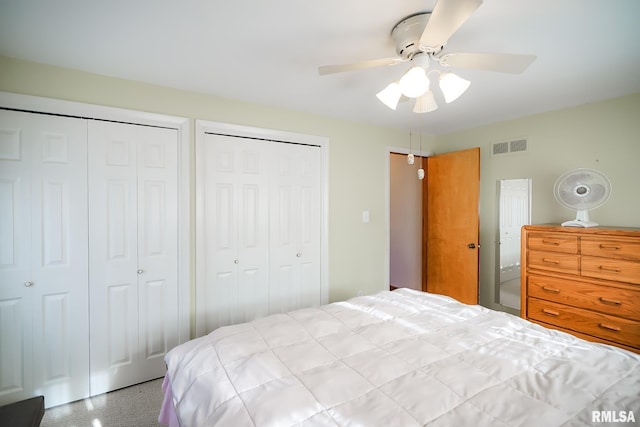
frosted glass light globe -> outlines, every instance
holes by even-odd
[[[422,96],[429,88],[429,80],[424,69],[421,67],[412,67],[408,72],[403,75],[399,82],[400,89],[402,94],[410,98],[416,98]]]

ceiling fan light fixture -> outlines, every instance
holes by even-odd
[[[385,105],[395,111],[402,94],[399,84],[396,82],[392,82],[384,89],[376,94],[376,97]]]
[[[402,94],[410,98],[418,98],[428,91],[430,84],[426,74],[425,69],[420,66],[415,66],[410,69],[403,75],[399,81],[399,86]]]
[[[413,112],[418,113],[425,113],[430,112],[436,110],[438,106],[435,100],[434,95],[432,90],[428,90],[425,94],[421,96],[416,99],[414,107]]]
[[[446,72],[440,75],[439,81],[439,85],[442,92],[444,96],[446,103],[451,103],[462,95],[470,86],[471,82],[462,78],[451,72]]]

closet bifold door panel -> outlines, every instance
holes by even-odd
[[[38,395],[44,395],[47,407],[87,397],[89,390],[88,258],[86,163],[87,159],[86,120],[5,110],[0,111],[0,405]]]
[[[252,140],[220,135],[206,134],[204,143],[197,146],[196,163],[197,185],[196,209],[197,213],[196,240],[197,265],[196,270],[197,279],[204,285],[204,295],[198,295],[197,304],[204,304],[206,332],[211,331],[221,326],[253,320],[269,313],[269,272],[268,183],[269,165],[267,144]]]
[[[196,285],[197,335],[207,333],[221,326],[244,322],[272,314],[321,304],[321,277],[322,155],[320,147],[247,137],[205,133],[196,139]]]
[[[320,202],[321,152],[319,147],[297,144],[274,143],[270,148],[272,154],[270,180],[270,240],[270,298],[269,303],[270,313],[281,313],[305,307],[319,306],[321,301],[320,234],[321,209]]]
[[[177,131],[172,129],[98,121],[91,121],[89,125],[89,226],[91,243],[89,250],[90,287],[91,377],[91,396],[163,376],[165,372],[164,356],[178,341],[178,318],[176,301],[178,296],[178,244]]]

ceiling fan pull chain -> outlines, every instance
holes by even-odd
[[[412,133],[410,128],[409,137],[410,135],[409,142],[409,153],[407,157],[407,162],[409,165],[413,165],[415,161],[415,158],[412,152]]]
[[[417,172],[419,180],[423,180],[425,175],[425,172],[423,168],[423,163],[422,144],[422,133],[420,130],[419,142],[420,140],[420,153],[419,151],[420,159],[420,167]]]

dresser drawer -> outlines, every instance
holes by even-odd
[[[527,267],[533,269],[538,269],[571,274],[579,274],[579,256],[569,254],[548,252],[536,251],[530,250],[528,253]]]
[[[606,314],[624,317],[633,320],[640,321],[640,291],[615,288],[594,284],[536,275],[527,276],[527,294],[532,297],[596,311]]]
[[[578,253],[578,237],[576,236],[567,235],[556,233],[539,233],[531,232],[528,236],[527,247],[532,250],[536,250],[576,254]]]
[[[582,237],[580,245],[581,250],[581,254],[601,257],[623,259],[631,260],[640,262],[640,241],[637,239],[632,240],[618,239],[606,239],[590,237]]]
[[[582,276],[625,282],[636,284],[640,284],[640,262],[606,258],[582,256],[580,268]]]
[[[640,347],[640,322],[608,315],[587,310],[555,303],[534,298],[528,298],[527,302],[528,316],[534,320],[594,336],[635,347]]]

